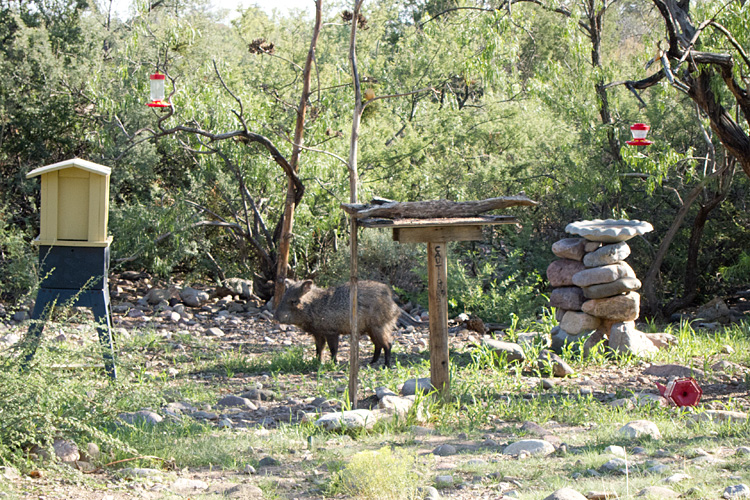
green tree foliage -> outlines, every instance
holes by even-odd
[[[453,305],[506,321],[509,313],[501,298],[508,288],[518,304],[533,304],[545,286],[537,281],[553,257],[549,248],[570,221],[586,218],[628,217],[651,221],[657,230],[633,244],[636,272],[645,275],[660,244],[696,185],[705,188],[687,208],[660,268],[660,305],[685,292],[685,267],[703,209],[726,187],[723,201],[708,213],[696,264],[701,295],[721,290],[715,273],[738,264],[749,226],[743,193],[748,181],[743,177],[723,184],[711,174],[732,160],[692,102],[664,83],[637,98],[623,86],[609,84],[649,75],[644,68],[662,38],[660,13],[648,2],[437,2],[366,1],[357,44],[362,89],[376,96],[395,96],[367,105],[360,130],[360,199],[378,196],[404,201],[433,199],[470,200],[524,192],[541,206],[517,211],[525,227],[497,229],[486,253],[458,244],[452,278],[458,294]],[[155,272],[253,276],[266,264],[253,241],[264,243],[278,230],[288,179],[263,147],[234,139],[212,142],[190,133],[147,139],[166,115],[146,107],[149,72],[168,71],[167,90],[176,111],[161,125],[187,124],[220,134],[246,127],[271,139],[283,155],[290,156],[302,72],[313,20],[304,12],[275,17],[251,6],[229,24],[209,13],[199,1],[140,5],[126,21],[106,18],[106,13],[74,3],[59,2],[32,9],[30,3],[4,4],[0,17],[0,142],[0,164],[7,227],[33,236],[36,185],[22,178],[30,168],[77,155],[112,166],[111,232],[115,235],[113,255],[117,268],[136,267]],[[349,229],[339,204],[348,200],[347,158],[353,99],[347,59],[350,29],[339,4],[324,4],[324,25],[317,47],[307,119],[299,176],[307,191],[296,212],[291,264],[296,275],[340,276],[341,257],[332,257]],[[748,52],[747,4],[706,2],[695,8],[696,19],[712,17]],[[654,145],[643,151],[624,146],[632,122],[649,122]],[[707,51],[736,48],[721,30],[706,30],[700,41]],[[378,238],[369,238],[367,255],[390,251]],[[739,63],[733,70],[736,81],[747,77]]]

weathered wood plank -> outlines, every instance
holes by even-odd
[[[358,220],[359,226],[370,228],[393,228],[426,227],[462,226],[483,225],[517,224],[519,220],[513,216],[486,215],[480,216],[460,218],[443,218],[417,219],[413,218],[405,219],[367,218]]]
[[[463,226],[426,227],[398,228],[393,229],[393,240],[402,243],[445,242],[448,241],[479,241],[483,239],[481,225]]]
[[[375,206],[368,206],[363,209],[361,204],[342,204],[341,207],[344,211],[357,218],[376,217],[399,218],[428,218],[451,217],[466,217],[478,215],[491,210],[502,209],[515,206],[534,206],[538,203],[522,195],[499,197],[476,201],[456,202],[445,200],[435,200],[411,202],[393,202]]]

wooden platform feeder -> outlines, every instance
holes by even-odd
[[[530,206],[538,204],[524,196],[512,196],[478,201],[452,202],[445,200],[400,203],[386,200],[375,200],[369,205],[343,204],[342,208],[356,221],[357,226],[367,228],[392,228],[393,239],[401,243],[427,243],[427,249],[430,350],[430,372],[432,386],[436,388],[445,401],[450,397],[448,327],[447,244],[451,241],[475,241],[483,239],[482,226],[519,223],[517,217],[502,215],[480,215],[484,212],[515,206]],[[357,370],[356,363],[350,363],[349,399],[356,405]],[[356,248],[352,257],[352,275],[356,277]]]
[[[91,308],[98,323],[99,338],[102,345],[105,367],[111,378],[116,377],[111,329],[111,319],[108,277],[111,237],[107,237],[110,168],[82,159],[75,158],[32,170],[26,178],[41,177],[41,199],[40,236],[32,243],[39,247],[40,288],[31,317],[31,325],[27,334],[29,338],[25,361],[30,362],[39,344],[44,326],[44,317],[53,306],[65,303],[71,306]]]

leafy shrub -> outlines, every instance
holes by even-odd
[[[2,298],[12,300],[17,299],[31,291],[37,281],[37,269],[35,253],[26,236],[21,230],[6,223],[6,211],[0,208],[0,283],[2,283]]]
[[[426,287],[426,281],[417,270],[425,265],[426,253],[425,245],[402,244],[392,240],[390,230],[376,230],[368,229],[360,232],[358,263],[359,279],[369,279],[384,282],[408,295],[414,295]],[[350,275],[350,253],[349,246],[342,245],[332,258],[329,264],[320,276],[320,286],[326,286],[343,283],[348,280]]]
[[[397,450],[392,451],[388,448],[365,451],[355,454],[345,468],[337,473],[334,479],[333,488],[347,496],[354,498],[380,500],[391,500],[414,499],[419,498],[417,485],[419,477],[415,471],[414,457],[408,455],[405,451]]]
[[[465,312],[477,315],[486,321],[499,322],[512,322],[514,315],[523,318],[535,318],[547,302],[546,298],[540,293],[542,286],[542,278],[535,272],[524,273],[519,263],[520,251],[514,251],[506,258],[500,257],[493,251],[480,259],[472,266],[468,267],[458,260],[449,263],[448,272],[449,306],[453,314]],[[476,270],[471,273],[471,268]]]
[[[70,359],[56,355],[53,360],[48,350],[40,347],[30,367],[22,367],[19,361],[22,357],[8,357],[0,360],[0,440],[0,462],[11,463],[20,463],[26,454],[36,447],[49,450],[55,438],[61,437],[78,443],[95,442],[107,449],[135,452],[130,446],[102,430],[115,413],[111,387],[95,388],[99,385],[95,379],[101,376],[91,372],[62,376],[50,367],[54,364],[70,364]]]

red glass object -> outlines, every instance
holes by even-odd
[[[652,144],[653,142],[646,139],[646,135],[650,129],[650,126],[643,123],[636,123],[630,127],[631,133],[633,137],[633,140],[627,142],[628,145],[633,146],[646,146]]]
[[[170,107],[169,103],[164,101],[165,93],[164,86],[165,88],[165,74],[156,73],[150,75],[150,97],[151,101],[146,106],[159,108],[166,107]]]

